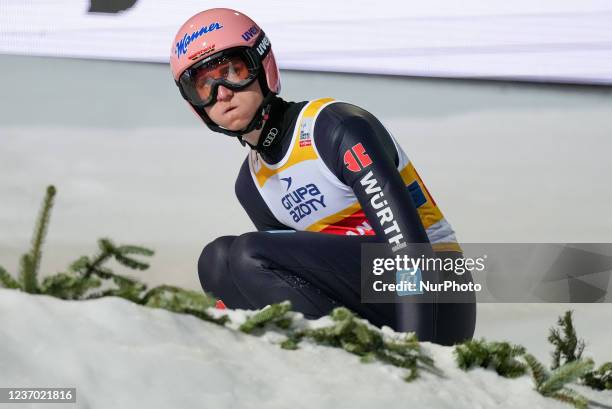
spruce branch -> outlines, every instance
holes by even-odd
[[[106,238],[102,238],[98,240],[98,245],[101,251],[104,253],[112,254],[116,252],[116,247],[112,241],[110,239]]]
[[[515,378],[524,375],[527,369],[524,363],[516,359],[525,353],[525,348],[518,345],[513,345],[507,342],[487,342],[483,337],[479,340],[469,340],[461,344],[456,345],[454,351],[455,359],[459,367],[464,370],[468,370],[474,367],[492,368],[501,376],[509,378]]]
[[[320,344],[344,349],[346,351],[359,356],[362,362],[371,362],[375,360],[408,370],[408,374],[404,379],[408,382],[418,377],[418,370],[422,369],[438,375],[442,375],[441,371],[434,366],[433,359],[425,354],[420,349],[420,345],[414,333],[404,334],[401,338],[393,339],[387,339],[377,330],[370,327],[347,308],[340,307],[333,310],[331,314],[333,325],[320,328],[299,330],[289,335],[288,339],[280,346],[287,349],[296,349],[299,342],[304,338],[309,338]]]
[[[145,270],[149,268],[149,264],[131,258],[119,253],[114,253],[114,257],[117,262],[126,267],[137,270]]]
[[[216,299],[205,293],[188,290],[168,285],[161,285],[148,291],[141,299],[139,303],[145,306],[153,308],[161,308],[175,312],[193,315],[201,319],[215,323],[223,326],[229,319],[226,315],[219,318],[214,317],[205,310],[215,305]]]
[[[549,397],[565,402],[573,404],[577,409],[586,409],[588,402],[586,398],[569,388],[565,387],[566,384],[574,381],[590,371],[594,365],[591,359],[581,359],[567,363],[549,373],[539,361],[532,355],[528,353],[523,356],[529,368],[530,368],[536,391],[544,396]]]
[[[299,336],[294,335],[290,335],[287,339],[283,341],[280,345],[282,349],[293,350],[299,349],[298,345],[301,339]]]
[[[21,286],[19,282],[12,278],[12,277],[1,265],[0,268],[0,286],[10,289],[21,289]]]
[[[141,293],[147,289],[146,285],[134,279],[120,275],[111,273],[113,282],[119,287],[115,289],[108,290],[108,295],[116,296],[127,299],[134,302],[139,303],[141,299]]]
[[[32,241],[32,247],[30,252],[32,259],[33,274],[35,278],[39,270],[42,254],[42,247],[49,225],[52,207],[53,207],[56,191],[55,186],[51,185],[46,188],[46,193],[41,210],[38,217]]]
[[[23,254],[20,260],[20,270],[19,279],[21,287],[24,292],[31,293],[33,294],[38,293],[38,289],[37,280],[34,270],[34,265],[31,254],[27,253]]]
[[[599,390],[612,390],[612,362],[606,362],[600,366],[597,370],[592,371],[586,374],[583,378],[584,383],[588,386],[594,389]]]
[[[551,393],[550,397],[558,400],[564,402],[571,404],[578,409],[588,409],[588,400],[583,396],[579,394],[575,391],[568,388],[564,388],[557,392]]]
[[[90,261],[89,257],[85,256],[81,256],[76,260],[69,265],[68,270],[71,272],[84,274],[90,263]]]
[[[142,298],[140,304],[156,308],[169,308],[174,311],[179,311],[186,308],[195,309],[205,309],[214,306],[216,302],[215,298],[203,292],[192,291],[169,285],[160,285],[148,291]]]
[[[103,265],[113,257],[120,264],[131,269],[142,270],[149,268],[149,264],[134,259],[127,255],[134,254],[151,255],[155,253],[152,250],[142,247],[130,245],[116,246],[109,238],[102,238],[98,240],[99,252],[93,257],[82,256],[70,264],[69,271],[80,275],[85,281],[95,276],[103,280],[112,280],[117,287],[94,293],[90,293],[85,299],[93,299],[108,296],[118,296],[140,304],[142,297],[141,293],[146,290],[146,285],[135,279],[116,274],[109,268]]]
[[[580,359],[585,348],[585,344],[583,340],[578,340],[572,318],[572,310],[567,310],[564,315],[558,318],[557,325],[561,328],[551,328],[548,340],[556,347],[552,353],[552,362],[551,369],[558,368],[561,364],[571,362]]]
[[[37,276],[41,261],[42,255],[42,247],[47,232],[56,191],[55,187],[51,185],[47,187],[45,196],[43,200],[42,206],[37,219],[32,239],[30,251],[22,256],[20,262],[20,267],[19,280],[23,291],[30,293],[39,293]]]
[[[87,277],[95,273],[99,273],[100,269],[99,267],[111,258],[114,258],[120,264],[126,267],[137,270],[145,270],[149,268],[149,264],[135,259],[128,256],[134,254],[152,256],[154,251],[143,247],[130,245],[116,246],[110,239],[104,238],[98,239],[99,252],[91,261],[87,258],[82,257],[73,263],[71,267],[79,272],[85,269],[84,275]]]
[[[99,266],[100,267],[95,268],[93,272],[93,274],[103,279],[112,279],[115,274],[113,272],[110,268]]]
[[[226,315],[219,317],[215,317],[204,310],[200,310],[185,308],[182,313],[195,316],[205,321],[211,322],[215,324],[223,326],[230,321],[229,317]]]
[[[112,257],[114,249],[113,243],[109,239],[103,238],[98,240],[98,244],[100,251],[97,255],[87,262],[84,267],[86,271],[82,274],[86,278],[90,277],[91,275],[95,273],[99,275],[101,271],[100,266]],[[72,264],[74,265],[85,260],[82,257]],[[101,278],[110,278],[109,276],[105,277],[101,276]]]
[[[545,395],[562,389],[565,384],[573,382],[592,370],[594,365],[592,359],[579,359],[565,364],[552,371],[547,379],[538,386],[539,390]]]
[[[102,283],[97,277],[85,277],[77,275],[73,273],[58,273],[44,279],[41,285],[41,292],[61,299],[76,300],[81,299],[87,291],[100,287]]]
[[[144,247],[131,245],[122,245],[116,248],[117,253],[125,256],[128,255],[134,254],[148,256],[152,256],[156,253],[152,250]]]
[[[262,328],[265,324],[286,318],[285,314],[291,310],[291,303],[288,301],[283,301],[285,302],[270,305],[264,308],[250,317],[239,327],[240,331],[247,333],[251,333],[255,328]]]
[[[550,375],[547,369],[531,354],[528,353],[523,356],[528,366],[531,371],[532,377],[534,380],[535,385],[539,388],[541,384],[543,384]]]

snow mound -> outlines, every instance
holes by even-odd
[[[567,404],[543,397],[534,391],[530,377],[507,380],[490,371],[478,369],[465,373],[455,366],[451,348],[428,343],[422,343],[423,350],[434,358],[436,366],[444,372],[444,378],[421,371],[420,378],[410,383],[403,382],[404,370],[378,363],[362,364],[357,357],[340,350],[303,342],[297,351],[282,350],[274,336],[257,337],[202,321],[194,317],[139,306],[119,298],[106,298],[89,301],[64,301],[45,296],[34,296],[11,290],[0,289],[0,314],[3,324],[0,328],[0,387],[77,387],[77,404],[52,404],[51,408],[164,408],[267,408],[405,408],[410,407],[433,408],[570,408]],[[612,391],[598,392],[577,386],[578,390],[599,403],[612,403]],[[44,404],[18,404],[18,408],[43,408]],[[244,312],[231,311],[234,320]]]

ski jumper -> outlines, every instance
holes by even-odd
[[[259,151],[251,150],[240,169],[235,185],[236,195],[258,231],[235,236],[223,236],[208,244],[203,250],[198,263],[198,272],[203,289],[221,298],[228,307],[252,309],[289,299],[295,309],[310,318],[321,317],[337,306],[346,306],[377,326],[387,325],[400,331],[415,331],[420,340],[450,345],[472,337],[475,325],[475,303],[432,303],[426,304],[360,303],[360,255],[362,243],[387,243],[399,250],[408,243],[430,243],[437,256],[463,257],[453,229],[443,215],[406,154],[385,127],[370,113],[356,106],[328,98],[298,103],[286,102],[276,96],[272,103],[269,118],[260,136],[264,140]]]

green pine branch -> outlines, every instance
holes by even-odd
[[[538,387],[546,381],[550,376],[549,372],[533,355],[529,354],[525,354],[524,358],[530,370],[535,383]]]
[[[98,245],[100,250],[98,254],[92,258],[87,260],[84,264],[84,272],[83,274],[85,278],[89,277],[94,273],[101,276],[101,278],[110,278],[110,276],[104,274],[101,266],[112,257],[115,249],[114,245],[111,240],[104,238],[98,239]],[[74,267],[75,263],[78,267],[79,262],[83,262],[84,258],[82,257],[72,264]]]
[[[90,258],[86,256],[82,256],[73,262],[69,264],[68,271],[75,273],[84,274],[87,268],[90,263]]]
[[[95,277],[85,277],[76,275],[73,273],[58,273],[54,275],[46,277],[41,284],[41,293],[63,299],[72,300],[77,300],[82,299],[85,294],[90,290],[101,287],[102,281]]]
[[[56,190],[54,186],[51,185],[47,187],[46,193],[40,213],[36,224],[35,231],[32,242],[32,248],[30,253],[32,257],[32,262],[35,276],[38,273],[42,256],[42,246],[47,233],[50,220],[51,212],[54,202],[54,198],[56,194]]]
[[[139,261],[127,256],[118,253],[114,253],[113,255],[116,261],[122,265],[129,268],[136,270],[145,270],[149,268],[149,264]]]
[[[583,382],[588,386],[594,389],[599,390],[612,390],[612,362],[607,362],[602,364],[599,368],[584,375]]]
[[[474,367],[492,368],[501,376],[509,378],[515,378],[524,375],[527,369],[524,363],[516,359],[525,353],[525,348],[518,345],[513,345],[507,342],[488,342],[483,338],[479,340],[470,340],[455,346],[454,353],[456,362],[461,369],[468,370]]]
[[[580,359],[566,363],[557,368],[549,373],[533,355],[526,353],[524,358],[531,372],[535,385],[535,389],[542,395],[573,404],[577,409],[586,409],[588,401],[585,397],[566,387],[566,384],[576,381],[592,370],[593,366],[593,361],[589,359]]]
[[[548,340],[556,347],[552,353],[552,362],[551,369],[558,368],[561,364],[571,362],[580,359],[585,348],[585,344],[583,340],[579,340],[577,337],[572,318],[572,311],[568,309],[563,316],[558,318],[557,325],[561,328],[551,328]]]
[[[288,337],[280,346],[286,349],[297,349],[301,340],[308,337],[318,344],[341,348],[348,352],[360,356],[361,362],[371,362],[376,360],[408,370],[408,374],[404,379],[409,382],[418,376],[418,370],[423,369],[441,376],[441,372],[434,366],[433,359],[422,352],[418,340],[414,334],[403,334],[403,338],[393,339],[387,339],[377,330],[370,327],[347,308],[341,307],[334,309],[330,315],[333,322],[330,326],[320,328],[291,331]]]
[[[37,279],[34,268],[34,265],[31,254],[27,253],[23,254],[20,260],[20,268],[19,279],[21,288],[24,292],[31,293],[38,293],[38,288]]]
[[[219,318],[214,317],[206,310],[215,305],[216,299],[205,293],[188,290],[173,286],[167,285],[161,285],[150,290],[140,299],[139,304],[153,308],[162,308],[170,311],[192,315],[204,320],[218,324],[223,326],[229,319],[226,315]]]
[[[124,245],[120,246],[113,247],[113,255],[116,261],[120,264],[126,267],[137,270],[147,270],[150,266],[149,264],[138,260],[130,256],[133,255],[138,255],[150,257],[154,255],[154,251],[150,249],[144,247],[129,245]]]
[[[552,371],[547,379],[539,385],[539,388],[543,394],[548,394],[562,389],[565,384],[574,382],[592,370],[594,365],[593,361],[590,359],[579,359],[577,360],[566,363]]]
[[[559,391],[553,393],[549,396],[560,401],[568,403],[574,405],[578,409],[587,409],[589,400],[572,389],[564,388]]]
[[[110,289],[105,292],[105,296],[115,296],[123,298],[138,303],[140,302],[142,296],[141,293],[146,290],[147,286],[137,280],[117,274],[111,273],[111,277],[112,281],[116,284],[117,288]]]
[[[99,253],[93,257],[82,256],[70,264],[67,272],[53,275],[44,279],[42,283],[38,283],[38,276],[42,255],[42,249],[49,225],[56,190],[54,186],[47,186],[46,193],[36,222],[30,251],[22,256],[20,260],[20,269],[17,279],[13,279],[5,269],[0,266],[0,285],[7,288],[20,289],[29,293],[42,293],[65,299],[87,299],[110,295],[122,297],[139,303],[146,288],[145,285],[136,280],[116,274],[104,264],[113,258],[121,265],[134,270],[145,270],[149,268],[148,263],[135,259],[134,255],[150,257],[154,254],[153,250],[138,246],[130,245],[117,246],[109,239],[103,238],[98,241]],[[102,284],[102,280],[112,280],[116,287],[96,293],[90,291],[99,288]]]
[[[580,361],[585,348],[585,343],[583,339],[578,339],[573,322],[573,312],[569,310],[559,317],[557,322],[558,328],[551,328],[548,340],[556,347],[552,353],[552,359],[551,369],[555,369],[560,368],[564,364]],[[596,390],[612,390],[612,361],[602,365],[600,368],[587,371],[578,378],[582,383]]]
[[[21,285],[17,280],[13,279],[11,275],[1,266],[0,267],[0,286],[10,289],[21,289]]]
[[[265,324],[281,320],[281,326],[286,326],[286,315],[291,309],[291,304],[288,300],[284,302],[270,305],[259,311],[249,318],[239,327],[240,331],[247,333],[250,333],[257,328],[261,328],[265,326]]]
[[[20,261],[20,267],[19,280],[21,284],[21,289],[26,292],[31,293],[37,293],[40,291],[37,278],[42,256],[42,248],[50,220],[51,211],[53,206],[56,189],[51,185],[47,187],[45,196],[36,223],[32,239],[31,248],[29,252],[23,255]]]
[[[125,256],[134,254],[138,255],[149,256],[149,257],[154,255],[154,251],[150,249],[144,247],[131,245],[123,245],[116,247],[117,253]]]
[[[81,274],[84,279],[88,279],[94,275],[104,280],[112,280],[116,287],[99,292],[89,294],[88,299],[98,298],[108,296],[115,296],[124,298],[139,303],[143,297],[142,292],[146,291],[146,285],[137,280],[116,274],[109,268],[103,265],[114,258],[121,265],[128,268],[138,270],[145,270],[149,268],[149,264],[132,258],[130,255],[135,254],[147,256],[153,255],[154,251],[144,247],[129,245],[116,246],[109,238],[100,238],[98,242],[99,251],[95,256],[91,257],[83,256],[71,263],[69,270],[73,272]]]

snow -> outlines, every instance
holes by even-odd
[[[220,235],[243,233],[253,227],[234,197],[233,181],[245,154],[240,145],[211,134],[183,104],[165,67],[78,60],[24,58],[1,56],[2,88],[7,96],[1,104],[0,195],[0,264],[13,273],[18,270],[19,257],[27,248],[45,186],[55,183],[59,191],[41,266],[42,276],[60,271],[81,254],[93,254],[97,237],[108,236],[120,243],[146,245],[157,250],[151,269],[136,276],[151,286],[164,283],[200,290],[194,265],[203,246]],[[335,349],[304,345],[299,351],[285,351],[273,344],[274,336],[255,338],[184,316],[143,308],[115,298],[86,302],[67,302],[0,289],[0,386],[75,386],[78,390],[77,405],[51,404],[51,408],[175,408],[402,407],[451,408],[500,406],[571,408],[533,393],[530,379],[507,380],[480,369],[464,375],[455,368],[450,349],[424,343],[448,378],[442,380],[425,374],[411,385],[401,381],[402,372],[380,364],[361,364],[356,357]],[[610,242],[612,192],[610,159],[612,125],[609,92],[602,88],[547,87],[493,83],[438,82],[283,72],[285,99],[296,100],[333,96],[367,108],[387,124],[418,167],[420,173],[463,242]],[[611,304],[478,304],[476,337],[520,343],[545,363],[549,363],[548,330],[565,310],[573,308],[578,335],[587,341],[586,353],[599,364],[612,360]],[[33,113],[30,94],[21,92],[24,82],[36,91],[40,109]],[[597,401],[612,406],[611,394],[586,391]],[[0,404],[0,408],[43,408],[48,405]],[[201,160],[208,151],[224,153],[207,157],[206,167]],[[509,190],[501,181],[512,181],[517,188]]]
[[[437,367],[445,373],[443,378],[421,371],[421,377],[412,383],[402,381],[403,370],[379,363],[364,364],[355,356],[340,350],[303,342],[297,351],[285,351],[278,346],[279,334],[257,337],[202,321],[197,318],[139,306],[119,298],[107,298],[89,301],[64,301],[45,296],[35,296],[11,290],[0,289],[0,314],[3,324],[0,328],[0,387],[77,387],[77,404],[52,404],[53,408],[279,408],[397,408],[416,407],[439,408],[567,408],[566,404],[540,396],[534,390],[529,376],[512,380],[501,378],[492,371],[477,369],[465,373],[455,366],[451,348],[423,342],[423,350],[434,358]],[[612,391],[598,392],[576,387],[600,404],[612,404]],[[246,318],[245,311],[228,311],[235,325]],[[42,408],[43,404],[14,404],[1,407]],[[502,315],[518,305],[509,304],[495,309]],[[325,319],[300,325],[325,325]],[[543,329],[553,324],[546,315],[547,323],[539,322]],[[547,314],[541,314],[532,320],[534,325]],[[602,335],[610,331],[600,326]],[[485,308],[490,316],[494,308]]]

